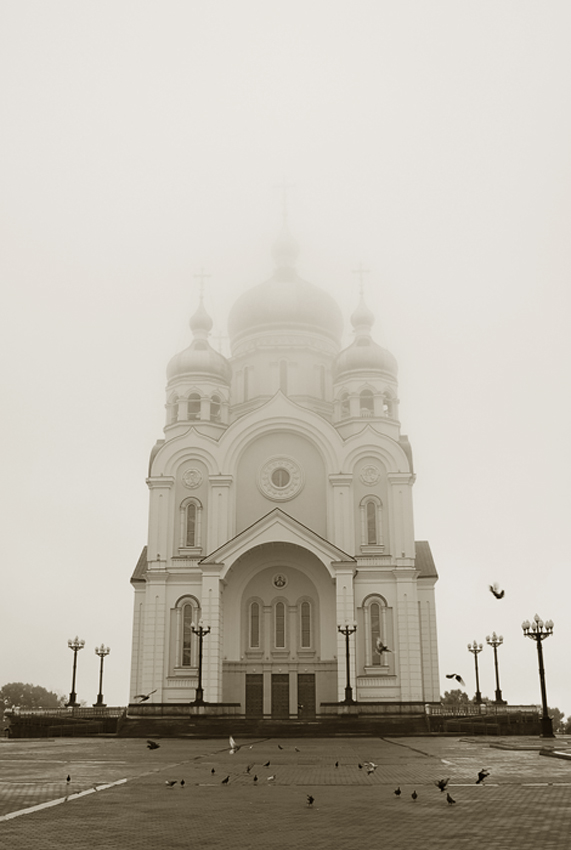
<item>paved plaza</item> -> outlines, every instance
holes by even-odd
[[[539,754],[545,743],[536,738],[455,738],[451,737],[291,739],[237,740],[241,750],[231,756],[226,740],[157,739],[160,748],[150,751],[142,739],[99,739],[0,740],[0,849],[5,850],[58,850],[154,848],[322,848],[365,848],[389,847],[393,850],[457,850],[462,847],[507,850],[536,845],[542,848],[571,848],[571,760]],[[435,785],[435,780],[448,778],[452,805]],[[559,738],[549,744],[564,755],[571,741]],[[477,774],[483,768],[491,773],[482,784],[476,784]],[[378,767],[368,775],[364,762],[374,762]],[[308,806],[307,795],[314,796],[313,806]]]

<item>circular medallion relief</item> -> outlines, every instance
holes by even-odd
[[[273,585],[279,589],[284,588],[287,584],[287,577],[282,574],[276,574],[273,579]]]
[[[380,469],[376,466],[371,464],[366,466],[362,469],[360,474],[360,478],[362,482],[368,485],[372,485],[378,483],[381,477]]]
[[[296,461],[285,457],[275,457],[266,462],[259,473],[258,484],[261,491],[272,500],[279,501],[289,500],[298,494],[302,488],[304,483],[303,471]]]
[[[203,476],[200,470],[196,468],[190,468],[183,474],[182,479],[184,486],[190,489],[194,489],[200,486],[203,480]]]

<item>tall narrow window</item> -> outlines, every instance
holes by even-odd
[[[250,606],[250,648],[259,648],[260,644],[260,603],[253,601]]]
[[[361,416],[372,416],[374,411],[374,403],[373,394],[371,390],[364,389],[360,394],[360,408]]]
[[[181,666],[191,667],[191,651],[193,610],[191,604],[184,604],[182,611],[182,639],[181,646],[182,650],[181,657]]]
[[[281,360],[279,364],[279,375],[280,389],[283,394],[287,396],[288,390],[288,365],[286,360]]]
[[[221,417],[221,401],[219,396],[213,395],[210,402],[210,419],[213,421],[219,422]]]
[[[370,626],[371,656],[373,666],[380,666],[383,662],[383,656],[378,651],[378,641],[382,640],[381,631],[381,608],[379,602],[374,602],[369,606],[370,618]]]
[[[189,420],[195,420],[200,418],[201,406],[201,400],[199,394],[193,392],[188,398],[188,413],[187,415]]]
[[[377,506],[373,501],[369,501],[366,505],[367,545],[377,545]]]
[[[187,505],[186,512],[186,547],[196,547],[197,506],[195,502],[191,502]]]
[[[341,404],[340,405],[340,412],[341,418],[346,418],[350,416],[350,402],[348,393],[343,393],[340,400]]]
[[[310,602],[304,601],[301,605],[301,648],[309,648],[311,645],[311,611]]]
[[[275,644],[276,648],[285,648],[285,606],[283,602],[277,602],[275,606]]]

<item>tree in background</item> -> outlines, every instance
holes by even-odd
[[[39,708],[59,708],[64,706],[66,700],[65,696],[49,691],[45,687],[17,682],[6,684],[0,688],[0,705],[5,709],[9,709],[15,706],[22,709]]]

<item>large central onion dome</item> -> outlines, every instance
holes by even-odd
[[[285,224],[273,248],[272,254],[276,265],[276,270],[270,279],[252,288],[237,299],[230,312],[228,322],[229,335],[233,345],[248,335],[275,330],[304,330],[325,335],[339,345],[343,329],[343,318],[337,303],[328,293],[301,278],[294,267],[298,252],[298,247]]]

